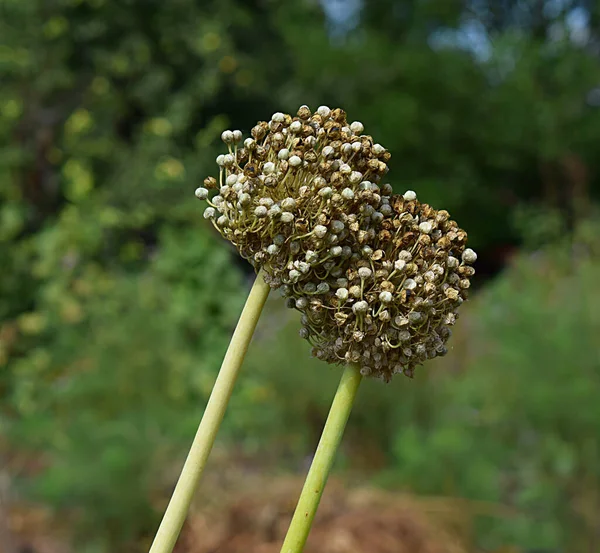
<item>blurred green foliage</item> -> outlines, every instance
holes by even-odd
[[[499,250],[518,243],[530,252],[571,233],[598,197],[600,110],[596,108],[600,75],[596,51],[600,26],[600,6],[586,1],[542,2],[417,1],[369,0],[352,13],[352,1],[335,17],[328,16],[332,2],[267,0],[143,0],[3,0],[0,4],[0,465],[10,466],[21,493],[74,516],[78,551],[128,551],[152,534],[210,389],[247,289],[241,264],[203,221],[191,192],[204,176],[213,172],[219,132],[229,126],[245,130],[277,110],[293,110],[303,103],[340,105],[393,153],[391,180],[396,190],[415,189],[423,200],[448,209],[467,231],[480,255],[480,274],[500,267]],[[561,244],[518,263],[484,290],[472,305],[446,364],[421,371],[416,382],[366,383],[348,430],[345,466],[387,467],[380,479],[419,491],[501,501],[522,510],[522,516],[482,528],[483,544],[557,545],[590,539],[598,505],[596,382],[598,369],[596,298],[597,263],[585,258],[573,262]],[[222,439],[252,452],[294,461],[314,447],[339,373],[308,358],[308,350],[273,298],[233,400]],[[15,452],[37,462],[20,467],[13,462]],[[434,368],[447,367],[448,379]]]

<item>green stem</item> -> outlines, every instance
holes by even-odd
[[[171,553],[184,523],[188,510],[212,448],[243,361],[270,289],[260,271],[250,292],[231,340],[198,429],[172,496],[151,547],[149,553]]]
[[[289,528],[281,549],[281,553],[302,553],[314,518],[348,419],[362,378],[358,366],[350,365],[345,368],[335,396],[320,440],[297,505]]]

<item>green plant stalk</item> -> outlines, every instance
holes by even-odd
[[[150,549],[150,553],[171,553],[174,547],[187,515],[193,497],[211,451],[220,425],[223,419],[232,391],[270,289],[265,282],[261,271],[257,276],[246,302],[228,348],[198,429],[176,486]]]
[[[336,454],[340,443],[362,378],[359,368],[354,365],[349,365],[344,370],[329,413],[314,457],[280,553],[301,553],[303,550]]]

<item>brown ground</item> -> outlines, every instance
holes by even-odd
[[[369,488],[350,488],[338,481],[331,479],[325,492],[305,550],[306,553],[476,553],[469,545],[469,531],[473,516],[474,506],[458,500],[442,499],[420,499],[400,494],[392,494]],[[229,488],[207,484],[198,499],[203,508],[195,508],[183,531],[175,553],[279,553],[302,483],[302,478],[274,477],[265,482],[264,477],[260,481],[252,480],[234,492]],[[55,522],[41,509],[14,510],[8,525],[16,539],[14,548],[9,550],[0,542],[0,553],[75,553],[66,544]],[[476,507],[478,514],[507,515],[485,505]],[[150,543],[140,545],[140,551],[147,551]],[[25,543],[31,549],[20,549]]]

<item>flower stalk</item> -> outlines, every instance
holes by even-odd
[[[265,282],[263,272],[260,270],[250,292],[231,340],[198,429],[171,499],[168,505],[150,550],[150,553],[171,553],[174,547],[187,515],[192,500],[212,448],[249,345],[270,290],[269,285]]]
[[[358,366],[348,364],[343,373],[336,393],[320,440],[286,536],[280,553],[301,553],[305,545],[325,486],[346,426],[362,377]]]

